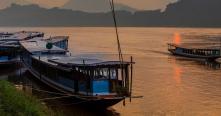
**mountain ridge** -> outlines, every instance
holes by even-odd
[[[126,11],[116,11],[117,19],[118,26],[129,27],[189,27],[221,27],[221,14],[219,14],[221,2],[220,0],[179,0],[178,2],[174,3],[168,5],[165,11],[157,10],[139,11],[135,11],[134,13]],[[48,9],[40,7],[37,5],[22,5],[12,4],[11,6],[0,11],[0,26],[96,26],[98,27],[113,26],[113,20],[111,12],[99,13],[91,13],[80,11],[75,11],[67,9],[55,8]]]
[[[110,2],[109,4],[108,0],[71,0],[65,4],[64,5],[64,6],[60,8],[66,9],[70,9],[76,11],[82,11],[92,13],[96,13],[109,12],[110,10]],[[136,10],[136,9],[123,4],[117,3],[115,5],[116,10],[122,10],[126,11],[135,12]]]

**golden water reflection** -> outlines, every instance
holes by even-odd
[[[183,71],[181,67],[176,64],[177,61],[175,59],[173,62],[173,71],[174,75],[173,73],[173,78],[178,86],[179,85],[180,85],[182,80],[181,79],[182,73]]]
[[[180,43],[181,41],[180,35],[184,33],[196,33],[200,35],[207,33],[221,33],[221,29],[208,29],[200,28],[202,29],[184,28],[126,28],[119,28],[123,52],[128,59],[132,55],[136,61],[133,86],[133,90],[134,95],[141,95],[145,97],[142,99],[133,99],[131,103],[127,102],[125,107],[120,103],[112,107],[110,115],[133,116],[141,116],[164,115],[168,116],[172,115],[183,116],[200,116],[204,115],[208,116],[212,115],[217,116],[221,116],[221,74],[220,65],[216,63],[199,62],[197,61],[182,59],[169,55],[166,43],[171,42],[171,38],[175,38],[174,42]],[[94,28],[82,27],[78,28],[68,27],[50,28],[52,27],[40,28],[26,28],[21,27],[17,28],[0,28],[0,31],[10,31],[23,30],[42,31],[48,34],[46,36],[62,35],[66,35],[70,36],[70,51],[75,55],[90,57],[95,57],[109,59],[117,58],[117,52],[116,39],[113,28]],[[67,107],[57,107],[56,110],[64,109],[66,113],[72,113],[85,112],[85,116],[89,116],[95,114],[76,107],[65,108]],[[194,41],[201,42],[208,42],[205,40],[200,40],[194,37],[188,40],[190,43]],[[182,38],[182,43],[187,41],[187,38]]]

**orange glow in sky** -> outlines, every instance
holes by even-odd
[[[181,37],[179,33],[174,33],[173,43],[179,45],[181,42]]]

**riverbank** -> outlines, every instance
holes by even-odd
[[[37,99],[32,96],[30,96],[21,91],[19,91],[10,83],[9,82],[0,80],[0,116],[58,116],[52,112],[46,105],[41,104]]]

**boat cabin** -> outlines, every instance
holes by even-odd
[[[72,71],[72,79],[74,79],[76,85],[74,89],[76,93],[77,92],[81,94],[88,95],[108,95],[112,94],[117,95],[123,95],[127,96],[129,93],[129,66],[132,65],[130,62],[124,62],[122,63],[118,61],[104,61],[96,59],[80,58],[76,58],[70,57],[68,58],[60,58],[50,59],[47,61],[57,64],[58,66],[65,67],[70,67]]]
[[[67,36],[54,36],[56,37],[51,37],[47,39],[46,38],[46,42],[49,42],[58,47],[63,49],[68,50],[68,41],[69,37]]]

